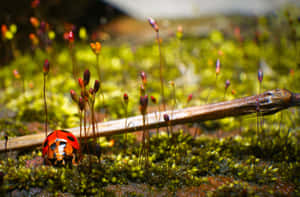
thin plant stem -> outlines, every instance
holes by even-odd
[[[143,150],[143,154],[145,154],[146,142],[146,118],[144,113],[143,116],[143,140],[142,138],[143,142],[142,144],[143,148],[142,147]],[[146,160],[146,155],[144,155],[145,159],[145,164],[146,166],[146,162],[147,158]]]
[[[102,99],[102,105],[104,108],[104,96],[102,88],[101,72],[99,62],[100,57],[99,59],[99,54],[94,55],[96,56],[96,69],[98,73],[99,83],[99,88]]]
[[[143,130],[142,141],[142,145],[139,156],[141,161],[144,156],[144,160],[145,164],[144,162],[145,167],[148,167],[148,159],[150,147],[150,137],[148,131],[146,129],[146,114],[143,114]],[[146,153],[146,149],[147,147],[147,151]],[[147,142],[146,140],[147,137]]]
[[[300,56],[298,44],[297,39],[295,42],[295,47],[296,59],[295,57],[296,61],[296,64],[299,65],[299,56]]]
[[[101,79],[101,73],[99,65],[99,54],[95,54],[96,60],[96,69],[98,74],[98,78]]]
[[[142,160],[142,156],[144,152],[145,142],[145,114],[143,114],[143,126],[142,141],[142,145],[140,151],[139,156],[140,160],[139,158],[140,162]]]
[[[225,100],[227,89],[228,88],[225,88],[224,93],[223,100]]]
[[[260,132],[259,129],[260,123],[259,116],[259,112],[257,112],[257,126],[256,124],[257,128],[257,137]]]
[[[25,76],[23,76],[22,79],[22,87],[23,93],[26,99],[26,91],[25,80]]]
[[[262,85],[260,81],[259,86],[259,94],[261,94],[261,87]]]
[[[261,114],[260,120],[261,118],[260,122],[262,131],[263,133],[264,127],[263,129],[264,123],[264,116]],[[259,94],[261,94],[262,86],[262,82],[260,82],[259,85]]]
[[[257,126],[256,131],[257,129],[256,134],[257,137],[261,136],[260,127],[261,123],[260,125],[260,121],[261,121],[259,116],[260,112],[259,99],[257,96],[256,101],[256,109],[257,123],[256,128]]]
[[[292,128],[289,128],[287,133],[285,142],[286,148],[288,146],[288,142],[289,136],[291,129]],[[288,150],[287,148],[286,150]]]
[[[171,136],[173,136],[173,130],[172,125],[170,120],[169,123],[167,124],[169,124]]]
[[[169,125],[168,123],[166,127],[167,131],[168,137],[170,136]]]
[[[95,122],[94,107],[94,103],[92,101],[91,104],[91,117],[92,127],[94,140],[96,135],[95,130],[95,126],[94,122]]]
[[[279,134],[281,130],[283,116],[283,112],[280,112],[280,116],[279,127]]]
[[[85,115],[84,120],[85,135],[87,136],[87,132],[88,132],[86,129],[86,125],[88,117],[87,115],[87,111],[85,108],[85,112],[84,117]],[[92,161],[91,156],[88,157],[89,163],[89,174],[91,171]],[[85,137],[86,141],[87,152],[88,154],[90,153],[89,148],[87,137],[86,139]],[[94,153],[96,153],[96,147],[94,150]],[[90,129],[90,125],[89,123],[89,127]]]
[[[80,122],[80,142],[82,139],[82,112],[83,114],[82,110],[79,110]]]
[[[10,43],[10,45],[12,57],[14,59],[17,57],[16,52],[15,45],[14,44],[14,40],[12,40],[8,43]]]
[[[76,60],[75,54],[74,51],[74,47],[73,43],[70,43],[69,45],[69,49],[71,58],[72,66],[72,72],[74,80],[75,80],[77,79],[78,71]]]
[[[206,101],[206,105],[208,103],[211,92],[212,88],[210,88],[208,94]],[[216,89],[217,87],[217,83],[218,75],[216,75],[215,86]]]
[[[82,122],[83,110],[81,110],[79,109],[80,123],[80,148],[82,145]],[[80,150],[80,158],[82,158],[82,150]]]
[[[160,40],[159,31],[157,31],[156,36],[157,41],[158,45],[159,52],[160,58],[160,78],[161,92],[163,107],[164,112],[166,109],[166,103],[164,93],[163,75],[163,59],[162,55],[161,46]]]
[[[159,127],[157,127],[156,130],[157,136],[159,136]],[[155,111],[155,119],[158,120],[157,111]]]
[[[128,109],[127,104],[125,104],[125,128],[127,128],[127,123],[128,113],[127,109],[128,111],[127,107]],[[125,133],[124,146],[124,154],[126,154],[127,150],[127,132]]]
[[[160,120],[161,116],[161,111],[159,103],[158,105],[158,114],[159,114],[157,117],[157,110],[155,114],[157,120]],[[157,137],[159,134],[159,127],[155,128],[158,130],[156,130],[157,132]]]
[[[96,139],[96,135],[95,122],[95,116],[94,105],[94,101],[95,100],[91,101],[90,105],[91,111],[91,117],[92,115],[91,119],[92,125],[93,134],[94,144],[96,145],[97,141]],[[95,146],[95,150],[94,151],[96,155],[96,146]]]
[[[44,102],[45,118],[45,130],[46,138],[48,134],[47,135],[48,131],[48,115],[47,108],[46,93],[46,77],[47,77],[44,73],[44,83],[43,88]]]
[[[172,112],[173,112],[175,108],[177,103],[176,100],[176,92],[175,83],[172,89],[173,89],[173,101]]]
[[[6,133],[5,136],[5,152],[7,162],[8,160],[8,151],[7,147],[8,143],[8,137]]]
[[[175,109],[177,103],[176,100],[176,88],[174,83],[173,90],[173,103],[171,115],[171,118],[173,118],[173,113]],[[173,135],[173,129],[171,123],[169,122],[170,125],[171,135]]]
[[[89,153],[89,151],[87,139],[87,132],[86,127],[87,113],[85,108],[84,111],[84,119],[83,124],[84,122],[84,127],[85,141],[87,149],[87,153]]]
[[[193,138],[196,138],[197,136],[198,130],[199,128],[197,126],[193,135]]]
[[[146,133],[147,137],[146,135],[147,139],[147,146],[146,161],[146,166],[148,169],[149,165],[149,161],[150,147],[150,134],[148,129],[146,129]],[[147,120],[147,125],[148,123],[148,118]]]

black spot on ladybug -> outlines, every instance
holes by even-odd
[[[68,139],[74,142],[76,140],[71,136],[67,136]]]
[[[61,130],[60,129],[61,132],[70,133],[69,131]]]
[[[48,159],[52,165],[54,165],[55,159]]]
[[[51,144],[50,148],[53,150],[55,150],[56,146],[56,143],[52,143],[54,144]]]
[[[45,148],[48,144],[48,140],[46,140],[44,144],[44,146]]]

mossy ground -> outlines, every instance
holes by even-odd
[[[38,160],[41,155],[41,151],[34,151],[30,154],[21,155],[16,159],[9,158],[1,161],[0,170],[5,173],[2,192],[9,193],[18,190],[28,195],[35,190],[51,193],[75,195],[116,195],[120,194],[129,196],[158,194],[162,196],[177,195],[182,196],[205,195],[216,196],[228,194],[241,196],[254,194],[262,196],[277,195],[285,195],[296,196],[299,192],[299,173],[300,166],[299,155],[300,151],[299,136],[285,132],[281,134],[276,130],[266,132],[263,138],[256,138],[252,129],[240,136],[223,138],[214,138],[204,135],[194,138],[190,135],[181,131],[169,137],[162,131],[158,137],[155,132],[151,138],[149,165],[142,164],[138,156],[140,146],[134,135],[129,135],[126,143],[127,149],[124,153],[124,136],[117,136],[110,138],[115,141],[114,145],[103,139],[101,141],[103,154],[100,159],[96,156],[84,154],[83,158],[76,167],[61,167],[45,166]]]

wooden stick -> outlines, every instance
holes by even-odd
[[[257,99],[259,103],[260,115],[264,115],[273,114],[281,110],[294,106],[300,106],[300,94],[292,93],[287,90],[276,89],[274,90],[268,91],[259,95],[246,97],[229,101],[222,102],[193,107],[170,111],[160,112],[159,117],[154,113],[148,114],[148,124],[146,125],[146,129],[154,129],[160,127],[167,126],[168,123],[163,120],[163,114],[169,114],[170,118],[169,124],[173,125],[193,122],[220,119],[226,117],[237,116],[256,113],[257,105]],[[118,134],[123,134],[128,132],[141,131],[143,130],[143,120],[141,114],[140,116],[130,117],[122,119],[99,123],[97,125],[96,136],[108,136]],[[7,147],[8,150],[14,150],[28,148],[38,146],[42,144],[45,138],[43,133],[38,133],[9,139]],[[71,132],[78,138],[80,135],[80,127],[65,129]],[[5,151],[5,142],[3,139],[0,143],[0,152]],[[94,135],[90,134],[86,137],[91,137]],[[127,121],[127,127],[124,126]]]

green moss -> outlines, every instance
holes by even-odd
[[[153,136],[151,139],[150,157],[149,159],[150,165],[146,168],[140,165],[138,156],[139,144],[135,142],[133,136],[129,137],[127,142],[130,148],[125,154],[122,151],[124,140],[117,136],[113,138],[117,142],[110,151],[102,140],[103,152],[100,162],[97,157],[85,154],[78,166],[74,166],[70,168],[46,166],[42,165],[35,168],[26,167],[28,161],[41,154],[38,152],[34,152],[30,155],[19,156],[17,160],[11,159],[4,161],[0,167],[0,171],[5,172],[3,189],[8,192],[16,189],[21,190],[28,190],[33,187],[38,187],[49,192],[61,192],[72,193],[77,195],[84,194],[98,194],[103,191],[98,188],[104,188],[109,185],[123,185],[135,183],[138,184],[144,183],[159,188],[166,188],[170,191],[175,191],[181,188],[189,186],[199,186],[202,184],[210,184],[205,177],[216,176],[232,177],[239,182],[218,187],[218,189],[210,195],[217,196],[225,192],[231,192],[235,194],[259,192],[268,193],[262,186],[267,185],[276,185],[279,179],[288,183],[297,185],[299,179],[296,175],[300,167],[299,161],[282,161],[280,158],[290,154],[283,149],[278,159],[275,155],[271,158],[259,158],[254,155],[239,154],[239,152],[244,150],[243,143],[249,137],[241,137],[238,139],[227,138],[226,140],[220,139],[207,138],[203,136],[194,139],[190,135],[179,132],[170,138],[165,135]],[[255,141],[251,139],[250,144],[247,149],[250,154],[252,145]],[[277,193],[281,190],[270,190]],[[296,144],[290,146],[295,149]],[[266,135],[267,138],[272,135]],[[269,154],[273,154],[272,150]]]

